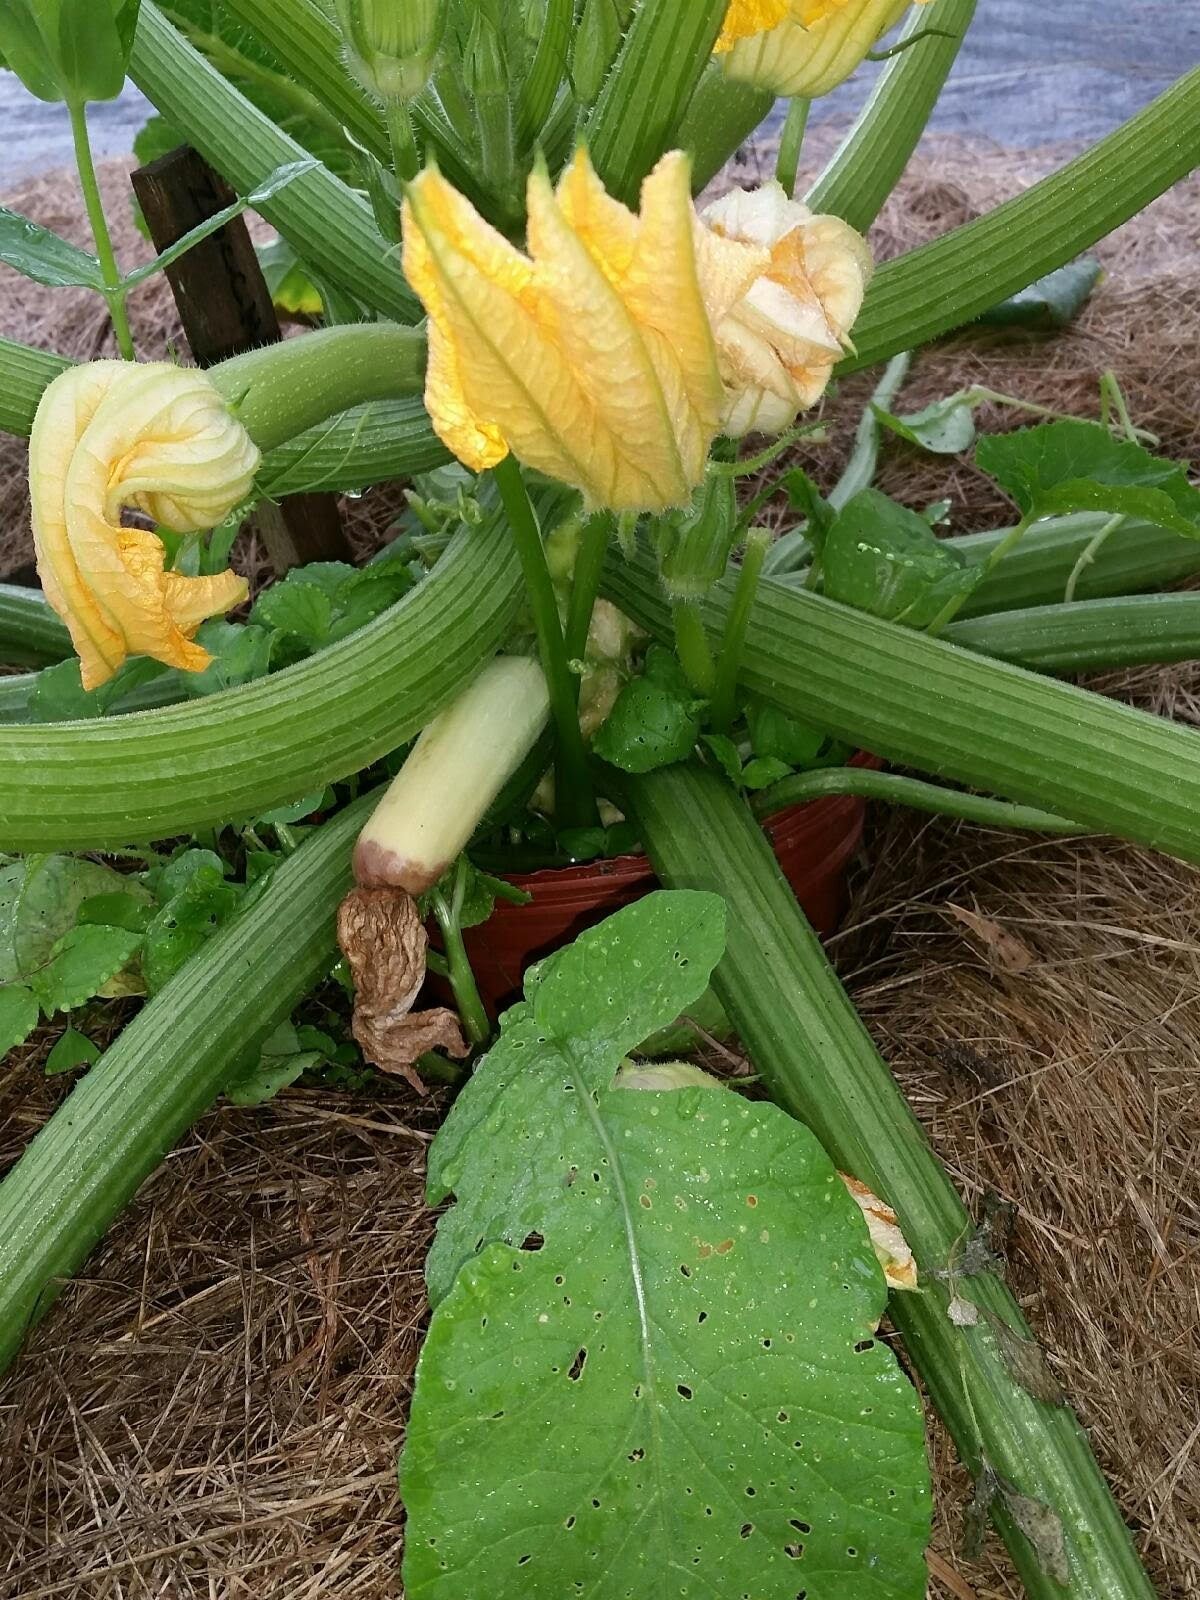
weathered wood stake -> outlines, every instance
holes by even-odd
[[[244,219],[239,217],[190,250],[166,272],[192,354],[198,365],[205,368],[241,352],[281,339],[280,325]],[[131,180],[156,248],[161,252],[233,201],[235,195],[220,175],[191,147],[183,146],[132,173]],[[277,575],[309,561],[349,559],[351,553],[342,528],[335,495],[309,492],[284,498],[278,505],[264,504],[255,511],[252,524],[262,537]]]

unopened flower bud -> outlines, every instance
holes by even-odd
[[[443,0],[335,0],[338,21],[347,47],[348,65],[366,89],[383,100],[408,102],[421,92],[429,79],[440,42],[443,22]]]

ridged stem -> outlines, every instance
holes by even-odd
[[[775,103],[773,92],[729,79],[715,58],[705,68],[675,135],[676,144],[691,154],[693,191],[699,193],[770,113]]]
[[[665,150],[671,147],[672,138],[708,63],[728,7],[728,0],[690,0],[682,6],[678,0],[642,0],[587,126],[586,137],[593,163],[609,191],[627,204],[636,205],[641,182]]]
[[[1086,831],[1076,823],[1051,813],[929,783],[896,774],[840,766],[796,773],[753,796],[752,809],[757,816],[765,818],[784,808],[828,796],[851,795],[897,805],[931,814],[957,818],[990,827],[1019,829],[1059,836],[1074,836]]]
[[[1163,595],[1136,595],[1035,607],[955,622],[944,630],[943,640],[1042,672],[1071,673],[1200,659],[1200,593],[1179,593]]]
[[[838,214],[864,233],[871,225],[904,170],[924,130],[974,16],[976,0],[935,0],[934,4],[912,9],[901,35],[901,42],[932,29],[951,37],[928,37],[896,54],[885,67],[857,119],[804,199],[816,211]]]
[[[510,532],[494,506],[481,526],[462,531],[429,578],[374,622],[315,656],[262,680],[184,705],[96,722],[60,723],[0,729],[0,850],[100,849],[175,835],[262,811],[360,770],[409,739],[469,681],[505,638],[521,603],[520,570]],[[548,490],[539,505],[549,514],[560,500]]]
[[[995,1518],[1033,1600],[1149,1600],[1153,1593],[1083,1431],[1070,1409],[1038,1401],[1013,1381],[988,1316],[1023,1334],[1026,1326],[1015,1300],[996,1273],[984,1272],[957,1279],[957,1292],[982,1312],[974,1327],[956,1327],[947,1316],[949,1289],[937,1275],[952,1270],[972,1225],[964,1206],[834,973],[756,823],[729,786],[713,774],[678,765],[632,781],[628,799],[656,872],[667,887],[714,890],[725,899],[729,918],[728,949],[714,976],[714,988],[775,1100],[811,1127],[837,1165],[864,1181],[894,1209],[921,1268],[922,1293],[893,1293],[889,1309],[921,1378],[968,1466],[977,1474],[984,1460],[1022,1493],[1045,1504],[1061,1521],[1071,1578],[1062,1586],[1044,1570],[1034,1549],[999,1502]]]
[[[69,633],[50,608],[40,590],[0,584],[0,665],[36,668],[66,659],[73,652]]]
[[[742,683],[799,719],[901,765],[1075,819],[1089,829],[1112,833],[1194,861],[1200,860],[1200,733],[1098,696],[880,620],[776,580],[759,584],[745,655]],[[642,550],[634,560],[608,564],[604,587],[609,598],[659,638],[669,638],[670,620],[649,554]],[[702,604],[711,637],[719,638],[731,601],[727,579]]]
[[[199,952],[134,1018],[37,1135],[0,1185],[0,1371],[11,1362],[27,1332],[49,1307],[139,1188],[240,1069],[252,1063],[257,1046],[327,970],[335,950],[334,921],[338,900],[351,885],[350,848],[376,797],[370,795],[341,813],[283,863],[257,901]]]
[[[143,0],[129,69],[131,78],[155,105],[239,192],[247,193],[283,164],[311,159],[307,151],[258,110],[174,29],[151,0]],[[290,183],[256,208],[313,265],[371,308],[398,321],[414,324],[422,315],[421,306],[403,279],[396,250],[377,228],[368,202],[319,164]]]
[[[1120,225],[1200,163],[1200,67],[1192,70],[1117,130],[1058,171],[987,214],[883,266],[873,280],[854,330],[856,353],[838,366],[841,373],[872,365],[965,324],[1001,300],[1063,264]]]

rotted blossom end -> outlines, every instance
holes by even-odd
[[[82,686],[92,689],[110,679],[129,654],[143,654],[183,670],[202,671],[212,658],[193,638],[201,622],[240,603],[248,595],[246,581],[231,571],[202,578],[166,571],[164,543],[150,530],[122,526],[122,512],[133,509],[179,534],[213,528],[250,495],[260,453],[205,374],[164,363],[97,362],[67,370],[48,387],[40,402],[30,440],[30,489],[37,565],[47,599],[66,624],[80,659]]]

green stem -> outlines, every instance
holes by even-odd
[[[1023,519],[1020,523],[1008,531],[1005,535],[990,551],[984,565],[985,577],[996,569],[1007,555],[1018,547],[1027,532],[1037,519]],[[965,592],[952,597],[928,625],[925,631],[930,638],[936,637],[958,614],[964,606],[967,597]]]
[[[1070,674],[1150,664],[1200,660],[1200,593],[1174,593],[1073,601],[1069,604],[1045,605],[982,616],[954,623],[943,634],[944,641],[1041,672]]]
[[[516,458],[508,455],[493,471],[518,555],[533,618],[542,666],[547,680],[556,735],[556,814],[562,828],[592,826],[598,817],[586,751],[578,719],[578,685],[571,672],[553,586],[540,531]]]
[[[720,649],[711,708],[712,727],[719,733],[728,734],[735,720],[737,687],[751,610],[760,579],[770,536],[766,530],[754,530],[748,537]]]
[[[797,95],[791,99],[782,132],[776,166],[775,177],[790,198],[794,195],[802,147],[812,101]]]
[[[77,170],[105,287],[105,295],[122,358],[131,361],[137,359],[129,325],[120,271],[116,261],[96,174],[87,122],[85,104],[72,102],[68,106]]]
[[[192,47],[151,0],[142,0],[129,70],[133,81],[240,194],[249,193],[281,165],[303,160],[311,163],[311,153],[276,126]],[[423,315],[421,304],[405,283],[395,252],[377,228],[369,202],[320,164],[302,174],[256,208],[317,269],[374,310],[401,322],[416,323]]]
[[[574,572],[565,633],[565,651],[569,662],[584,659],[588,637],[613,526],[612,516],[607,513],[597,513],[589,518],[583,528]]]
[[[1026,1321],[1012,1295],[994,1271],[956,1276],[957,1291],[982,1311],[976,1326],[959,1328],[948,1319],[949,1284],[972,1221],[831,967],[751,815],[727,783],[714,774],[679,764],[631,781],[629,805],[659,878],[669,887],[713,890],[725,900],[729,921],[727,950],[712,983],[773,1098],[812,1129],[837,1166],[863,1180],[895,1210],[921,1270],[924,1292],[892,1295],[890,1313],[905,1339],[906,1350],[972,1473],[988,1465],[1059,1519],[1071,1573],[1062,1586],[1042,1568],[1037,1552],[999,1501],[993,1509],[1031,1600],[1151,1600],[1153,1593],[1082,1429],[1069,1408],[1037,1401],[1014,1381],[990,1318],[1023,1335]]]
[[[459,533],[430,576],[376,620],[344,640],[272,676],[179,706],[114,719],[0,729],[0,850],[101,849],[172,836],[234,817],[252,816],[355,773],[397,748],[457,697],[508,635],[520,611],[520,570],[511,536],[488,485],[482,524]],[[562,491],[538,490],[539,509],[548,517],[568,503]]]
[[[1087,831],[1070,820],[1042,810],[938,786],[904,776],[855,768],[829,768],[797,773],[756,794],[751,805],[756,815],[765,818],[784,808],[827,796],[852,795],[904,806],[931,814],[957,818],[990,827],[1021,829],[1058,836],[1075,836]]]
[[[676,132],[675,143],[691,155],[693,193],[699,193],[770,113],[775,103],[775,96],[769,91],[729,78],[716,59],[711,59],[703,72]]]
[[[880,75],[860,115],[805,199],[816,212],[834,212],[865,233],[892,191],[920,139],[974,15],[976,0],[934,0],[934,4],[912,11],[901,36],[901,42],[930,27],[953,36],[949,38],[931,38],[893,58]]]
[[[1000,301],[1063,264],[1124,222],[1200,163],[1200,68],[1194,69],[1104,140],[1053,174],[991,212],[882,267],[873,280],[854,330],[856,354],[838,366],[841,373],[872,365],[965,324]]]
[[[676,600],[671,606],[676,652],[690,685],[697,694],[706,699],[712,696],[716,681],[716,666],[698,606],[695,602]]]
[[[759,584],[746,646],[742,682],[793,716],[894,763],[1075,819],[1088,828],[1135,840],[1189,860],[1200,860],[1200,733],[1126,706],[900,627],[775,580]],[[670,637],[671,616],[660,594],[653,554],[643,551],[605,568],[604,593],[659,640]],[[715,632],[722,627],[732,597],[726,580],[703,603],[704,620]]]
[[[1083,573],[1094,561],[1097,554],[1109,537],[1120,527],[1124,520],[1124,516],[1119,514],[1110,518],[1098,531],[1079,556],[1069,576],[1064,593],[1064,602],[1069,604],[1074,601],[1078,583]]]
[[[830,504],[839,510],[857,493],[869,487],[874,479],[878,461],[882,427],[874,410],[875,406],[890,411],[911,367],[912,352],[902,352],[892,358],[863,412],[857,427],[854,445],[844,470],[828,496]]]
[[[72,654],[71,636],[49,606],[40,590],[0,584],[0,664],[10,667],[40,667],[64,660]]]
[[[416,177],[420,167],[420,158],[408,105],[401,101],[395,101],[388,105],[386,113],[393,172],[398,181],[407,182]]]
[[[468,1040],[474,1045],[485,1044],[491,1035],[491,1026],[481,999],[462,936],[461,913],[466,880],[466,858],[460,856],[455,868],[452,896],[448,903],[444,893],[437,891],[433,897],[433,910],[441,932],[446,962],[446,972]]]
[[[334,952],[334,919],[338,900],[351,885],[350,846],[378,797],[372,794],[342,812],[283,862],[259,898],[205,946],[134,1018],[32,1141],[0,1186],[0,1370],[9,1364],[25,1336],[165,1156],[253,1055],[262,1040],[327,971]]]

